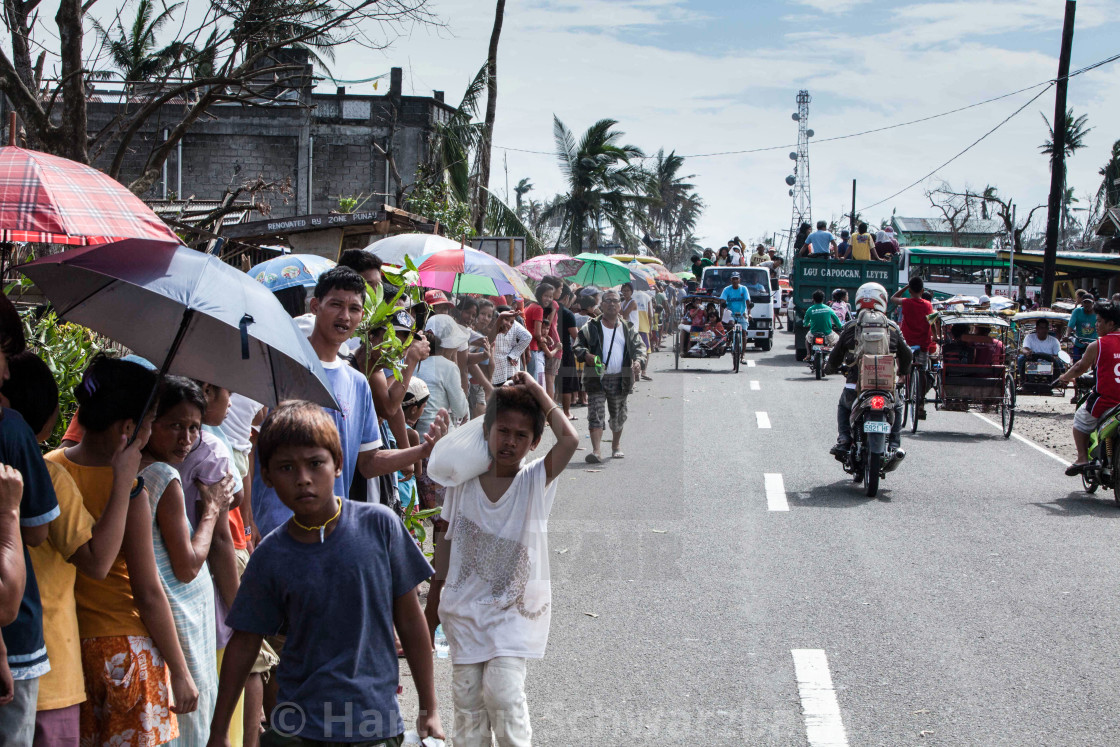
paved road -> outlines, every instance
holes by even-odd
[[[919,434],[904,440],[909,456],[900,470],[888,476],[877,499],[864,498],[826,451],[834,439],[838,376],[819,383],[792,356],[788,335],[781,334],[775,352],[747,354],[756,364],[731,375],[730,360],[690,361],[674,372],[671,353],[653,356],[654,379],[631,398],[624,459],[597,468],[574,462],[562,478],[550,526],[555,610],[547,657],[530,665],[528,692],[537,745],[1116,745],[1120,647],[1117,615],[1120,513],[1109,494],[1087,498],[1054,460],[969,413],[932,413]],[[769,510],[765,473],[780,474],[788,511]],[[437,662],[444,725],[451,726],[449,662]],[[778,479],[770,478],[772,504],[781,506]],[[771,428],[759,428],[758,412],[766,412]]]

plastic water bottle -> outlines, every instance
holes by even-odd
[[[434,642],[437,658],[444,659],[448,658],[449,654],[449,645],[446,637],[442,629],[442,625],[438,625],[435,632]]]

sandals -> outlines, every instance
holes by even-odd
[[[622,459],[626,456],[625,455],[622,451],[616,451],[612,452],[612,459]]]
[[[601,464],[603,460],[601,457],[593,453],[589,453],[585,458],[585,462],[592,464]]]
[[[1080,464],[1072,464],[1066,468],[1065,473],[1066,476],[1075,476],[1083,473],[1085,469],[1088,465],[1088,463],[1084,463]]]

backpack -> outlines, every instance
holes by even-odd
[[[856,318],[855,339],[856,345],[854,354],[860,371],[859,389],[894,389],[894,357],[890,352],[891,329],[893,325],[885,314],[874,310],[866,309],[860,311]]]
[[[856,325],[855,339],[856,343],[855,354],[857,358],[867,355],[886,355],[890,354],[891,327],[893,326],[886,315],[874,310],[866,309],[860,311],[856,319]]]

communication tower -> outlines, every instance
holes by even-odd
[[[792,115],[792,119],[798,123],[798,140],[797,151],[789,153],[789,157],[794,162],[793,173],[785,179],[792,199],[792,213],[787,246],[787,254],[791,254],[798,230],[802,222],[811,222],[811,202],[809,152],[809,139],[814,135],[814,131],[808,128],[809,104],[812,98],[807,90],[800,90],[797,96],[798,111]]]

